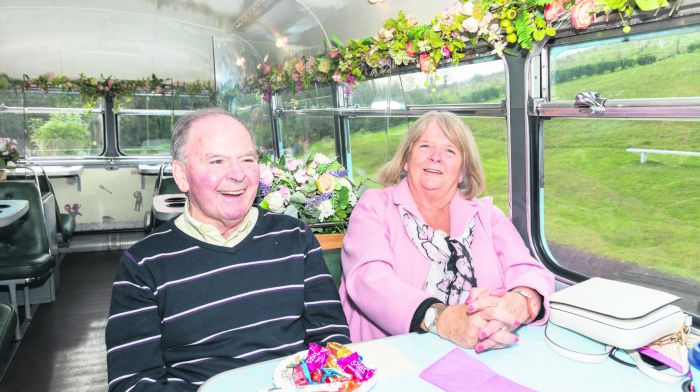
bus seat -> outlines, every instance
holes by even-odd
[[[154,190],[154,195],[175,194],[185,195],[180,190],[172,176],[168,177],[161,177],[156,182],[157,189]],[[144,218],[144,230],[147,235],[153,230],[165,222],[158,219],[156,217],[152,210],[145,213]]]
[[[160,187],[157,191],[157,195],[168,194],[178,194],[182,193],[175,181],[173,177],[166,177],[161,179]]]
[[[342,234],[317,234],[316,237],[323,251],[324,260],[337,288],[339,288],[342,273],[341,254],[342,242],[344,235]]]
[[[55,256],[51,254],[48,236],[43,215],[42,201],[39,190],[35,184],[27,182],[4,181],[0,183],[0,200],[17,199],[27,200],[29,204],[29,209],[25,215],[16,222],[7,227],[0,230],[0,286],[7,286],[9,291],[11,306],[16,313],[18,305],[16,294],[16,286],[23,286],[25,303],[25,314],[27,319],[31,319],[31,311],[29,301],[29,284],[43,280],[49,277],[56,262]],[[15,334],[17,339],[22,338],[18,322]]]
[[[336,249],[324,250],[323,253],[324,259],[330,273],[337,288],[339,288],[341,276],[342,276],[341,251],[341,249]]]
[[[5,303],[0,303],[0,369],[5,368],[10,358],[8,352],[14,336],[14,328],[17,323],[17,315],[11,306]]]

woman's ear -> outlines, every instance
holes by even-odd
[[[181,192],[187,193],[189,189],[189,185],[187,180],[186,169],[186,164],[178,160],[173,160],[172,165],[173,177],[177,185]]]

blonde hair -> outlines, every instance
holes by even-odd
[[[414,145],[431,123],[435,123],[445,135],[460,151],[463,157],[462,172],[464,176],[464,180],[458,187],[463,197],[469,199],[477,196],[485,189],[485,178],[478,148],[475,140],[468,126],[457,116],[449,112],[430,111],[424,114],[411,126],[401,142],[393,157],[381,170],[379,174],[379,181],[385,187],[395,184],[405,175],[403,169],[408,161]]]

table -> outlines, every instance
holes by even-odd
[[[19,219],[26,214],[29,209],[29,204],[27,200],[11,199],[13,200],[0,200],[0,227],[6,227],[17,221]]]
[[[635,368],[624,366],[609,358],[598,364],[580,362],[560,356],[549,348],[544,337],[544,328],[525,326],[518,331],[519,342],[509,348],[476,354],[473,350],[463,350],[478,359],[499,374],[530,388],[540,391],[653,391],[680,391],[680,384],[663,384],[646,376]],[[432,334],[417,334],[413,333],[353,344],[353,348],[378,367],[376,384],[372,391],[438,391],[442,390],[419,377],[419,373],[457,346]],[[257,391],[273,387],[272,380],[273,370],[280,360],[271,360],[221,373],[211,378],[199,388],[199,392]]]
[[[28,174],[34,176],[35,172],[33,168],[37,168],[39,177],[41,174],[41,170],[42,168],[46,176],[50,178],[55,177],[76,177],[77,190],[81,191],[81,176],[84,166],[80,165],[73,165],[71,166],[44,166],[43,165],[40,170],[38,166],[20,167],[13,169],[10,174],[11,176],[20,175],[26,176]]]
[[[156,219],[162,221],[167,221],[183,213],[186,199],[186,195],[182,192],[177,194],[167,194],[157,195],[153,197],[153,211]]]

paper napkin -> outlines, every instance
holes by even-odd
[[[508,379],[496,373],[477,359],[469,355],[461,349],[455,348],[446,355],[442,357],[420,373],[420,377],[448,392],[459,391],[477,390],[481,392],[498,391],[523,392],[527,391],[532,392],[533,390]]]

